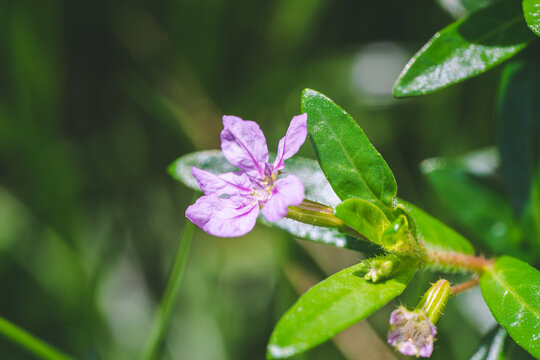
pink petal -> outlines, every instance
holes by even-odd
[[[218,175],[209,172],[192,166],[192,173],[205,195],[212,195],[219,196],[225,194],[232,196],[233,195],[247,194],[252,192],[251,187],[251,183],[247,175],[243,173],[226,173]]]
[[[255,199],[238,196],[232,196],[228,198],[221,198],[214,196],[202,196],[192,205],[186,211],[186,217],[196,225],[209,234],[219,237],[234,237],[243,236],[254,228],[259,210],[258,202]]]
[[[224,129],[221,133],[222,148],[224,156],[229,160],[229,162],[243,170],[252,176],[256,176],[260,178],[264,178],[264,165],[268,160],[268,150],[265,137],[257,123],[251,121],[247,121],[235,116],[223,116]]]
[[[389,323],[392,324],[398,324],[403,323],[406,319],[405,315],[402,309],[400,308],[398,308],[391,313]]]
[[[263,214],[268,221],[276,221],[286,216],[287,215],[289,206],[297,206],[304,200],[304,187],[300,179],[293,175],[288,175],[287,177],[277,180],[271,190],[270,198],[264,205],[262,211]]]
[[[400,342],[402,337],[402,332],[398,330],[391,330],[393,331],[389,331],[387,335],[387,341],[389,345],[396,346],[399,340]]]
[[[422,357],[430,357],[433,351],[433,342],[431,341],[427,341],[420,349],[418,355]]]
[[[302,114],[297,116],[293,117],[285,136],[279,141],[277,156],[273,164],[275,170],[279,170],[283,169],[285,160],[296,154],[301,146],[305,141],[307,134],[307,114]]]
[[[418,350],[416,346],[410,342],[408,341],[406,341],[398,345],[398,351],[405,355],[411,356],[416,355]]]

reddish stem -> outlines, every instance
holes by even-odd
[[[472,278],[472,279],[462,283],[455,285],[451,287],[451,291],[452,295],[455,295],[467,290],[479,284],[479,278],[477,277]]]
[[[477,257],[472,255],[468,255],[457,253],[450,252],[428,251],[427,254],[427,262],[430,263],[448,266],[453,268],[467,270],[477,273],[483,273],[486,267],[492,266],[494,261],[483,257]]]

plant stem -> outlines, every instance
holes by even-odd
[[[479,279],[478,277],[474,277],[474,278],[465,282],[455,285],[451,287],[451,291],[452,295],[456,295],[473,287],[479,284]]]
[[[179,245],[175,256],[173,266],[166,288],[163,298],[157,312],[151,332],[141,359],[148,360],[154,359],[158,353],[159,348],[169,322],[172,311],[178,295],[182,277],[184,272],[194,230],[194,226],[190,221],[186,221]]]
[[[42,359],[55,360],[68,360],[72,359],[71,357],[54,348],[48,344],[32,335],[23,329],[5,319],[0,316],[0,333],[18,345]]]
[[[426,262],[429,264],[441,265],[456,269],[457,270],[465,270],[474,272],[480,274],[484,272],[486,268],[493,265],[493,260],[483,258],[474,256],[451,252],[427,251],[426,254]]]

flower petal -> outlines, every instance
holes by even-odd
[[[436,328],[429,320],[423,311],[410,311],[401,306],[393,311],[390,317],[390,328],[387,334],[387,342],[394,347],[400,352],[405,355],[427,357],[432,356],[434,337],[436,333]]]
[[[251,231],[255,225],[259,209],[258,202],[254,199],[243,196],[232,196],[228,198],[221,198],[214,196],[202,196],[192,205],[186,211],[186,217],[196,225],[209,234],[220,237],[236,237],[244,235]]]
[[[251,183],[247,175],[243,173],[226,173],[218,175],[209,172],[192,166],[192,173],[205,195],[212,195],[219,196],[224,194],[232,196],[232,195],[247,194],[252,192],[251,187]]]
[[[428,341],[422,345],[418,353],[419,356],[422,357],[430,357],[433,351],[433,343],[432,341]]]
[[[405,355],[412,356],[417,356],[418,349],[417,348],[412,342],[408,341],[404,341],[398,345],[398,351]]]
[[[275,170],[279,170],[283,169],[285,160],[296,154],[303,143],[304,143],[307,136],[307,114],[302,114],[297,116],[293,117],[285,136],[279,141],[277,156],[273,164]]]
[[[229,162],[243,170],[251,176],[264,177],[264,165],[268,160],[268,150],[265,137],[257,123],[251,121],[247,121],[235,116],[223,116],[224,129],[221,133],[222,148],[224,156],[229,160]]]
[[[262,211],[263,214],[268,221],[276,221],[286,216],[287,215],[289,206],[297,206],[303,201],[305,189],[300,179],[293,175],[288,175],[287,177],[277,180],[271,190],[270,198],[264,205]]]

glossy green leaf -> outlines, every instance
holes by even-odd
[[[492,268],[484,273],[480,279],[480,285],[483,297],[491,312],[499,324],[507,330],[510,335],[517,343],[536,357],[540,358],[540,272],[521,260],[507,256],[503,256],[498,259]]]
[[[345,234],[334,228],[320,227],[302,223],[287,218],[272,223],[266,222],[261,215],[258,220],[267,225],[277,227],[290,233],[295,237],[320,243],[366,252],[373,252],[374,248],[370,243]],[[172,177],[195,190],[201,190],[191,172],[192,166],[218,174],[238,170],[228,162],[219,150],[207,150],[184,155],[170,165],[168,170]],[[329,184],[316,161],[299,157],[294,157],[286,161],[286,171],[299,177],[305,186],[306,198],[324,204],[332,206],[338,205],[340,201]]]
[[[374,243],[380,244],[383,233],[391,224],[382,211],[376,205],[364,200],[351,198],[338,205],[335,210],[335,215],[342,220],[349,226],[361,234]]]
[[[529,31],[524,21],[521,7],[518,2],[508,1],[495,3],[455,22],[434,35],[408,63],[398,79],[394,87],[394,96],[399,97],[413,96],[428,94],[482,73],[516,54],[536,37]]]
[[[365,318],[383,306],[395,297],[402,293],[414,274],[417,264],[413,262],[402,272],[395,277],[381,282],[376,283],[366,280],[362,277],[364,268],[362,262],[335,274],[311,288],[294,304],[280,320],[273,332],[269,341],[267,354],[269,358],[286,358],[298,354],[324,342],[351,325]]]
[[[536,35],[540,36],[540,0],[523,0],[523,12],[528,26]]]
[[[537,164],[537,154],[536,150],[540,145],[540,125],[538,121],[540,114],[540,72],[538,65],[540,57],[528,50],[527,56],[517,61],[513,61],[505,67],[501,79],[498,97],[496,114],[498,122],[498,141],[504,175],[511,201],[517,214],[522,214],[530,195],[531,181],[534,175]]]
[[[532,187],[529,198],[521,219],[525,234],[526,233],[530,252],[534,254],[531,258],[532,261],[537,261],[540,257],[540,167],[539,167],[533,180]]]
[[[500,192],[485,180],[475,174],[471,174],[471,170],[462,164],[467,162],[467,157],[458,161],[441,158],[427,159],[422,166],[422,170],[428,181],[435,191],[439,200],[449,209],[454,217],[472,234],[487,247],[495,252],[511,254],[527,260],[529,255],[518,247],[523,243],[524,237],[520,226],[516,220],[509,203]]]
[[[505,346],[508,338],[508,334],[505,329],[497,326],[485,336],[480,345],[471,358],[471,360],[506,360],[507,358],[505,354]]]
[[[307,126],[311,141],[323,172],[337,195],[343,200],[350,198],[358,198],[372,202],[388,214],[397,191],[397,186],[392,172],[381,155],[373,146],[353,118],[331,100],[322,94],[310,89],[305,89],[302,95],[302,111],[308,114]]]
[[[451,15],[457,19],[478,10],[491,4],[498,0],[455,0],[451,1],[443,0],[437,0],[437,3]]]
[[[514,342],[505,329],[499,326],[496,326],[483,338],[481,343],[474,353],[470,358],[470,360],[512,360],[517,359],[524,360],[533,359],[533,357]]]
[[[414,219],[417,227],[417,232],[426,249],[430,251],[449,252],[454,252],[466,254],[474,254],[474,248],[464,237],[440,221],[424,212],[424,211],[412,204],[399,199],[399,203],[404,205]]]

